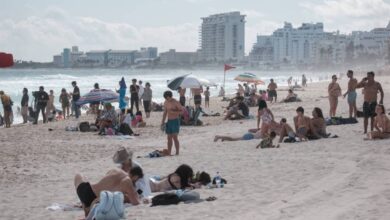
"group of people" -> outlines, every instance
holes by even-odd
[[[193,170],[189,165],[183,164],[178,167],[175,171],[165,176],[157,176],[145,175],[140,164],[132,160],[133,153],[122,147],[116,151],[113,157],[114,163],[118,164],[119,168],[109,170],[97,183],[90,183],[80,174],[76,174],[74,181],[76,192],[82,204],[86,217],[94,205],[98,203],[98,198],[101,191],[118,191],[124,194],[124,201],[133,205],[137,205],[141,203],[149,203],[147,197],[156,192],[164,192],[172,190],[191,190],[211,183],[211,178],[209,174],[205,172],[199,173],[195,179]]]

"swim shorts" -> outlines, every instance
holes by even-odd
[[[376,116],[375,110],[377,103],[378,102],[374,102],[368,103],[370,102],[364,102],[363,105],[363,114],[365,118],[372,117]]]
[[[349,104],[352,104],[356,102],[357,95],[356,91],[352,91],[348,93],[347,98]]]
[[[166,129],[165,127],[166,134],[170,135],[171,134],[178,134],[180,129],[180,122],[179,118],[176,119],[168,120],[166,124]]]
[[[186,97],[184,96],[180,96],[180,100],[179,98],[180,102],[180,104],[184,107],[185,107]]]
[[[277,91],[275,90],[270,90],[268,93],[268,97],[272,98],[273,97],[277,97]]]
[[[97,198],[91,187],[90,183],[88,182],[83,182],[82,184],[81,182],[77,188],[77,194],[80,200],[84,205],[86,208],[90,207],[92,202]]]
[[[306,127],[300,127],[299,129],[298,127],[297,133],[300,135],[306,135],[307,134],[307,130]]]
[[[242,140],[250,140],[254,139],[254,135],[251,133],[247,133],[243,135]]]
[[[195,95],[194,97],[194,101],[195,105],[201,105],[201,101],[202,99],[201,95]]]

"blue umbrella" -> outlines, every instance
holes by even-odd
[[[102,89],[97,89],[93,90],[81,97],[76,103],[78,105],[82,105],[93,102],[106,102],[104,101],[111,102],[117,102],[119,97],[119,95],[113,91],[112,90]]]

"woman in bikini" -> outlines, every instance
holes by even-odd
[[[365,140],[381,139],[385,139],[390,138],[390,120],[385,113],[385,109],[383,105],[382,104],[378,104],[375,109],[376,116],[374,120],[374,126],[376,130],[376,131],[369,132],[367,135],[367,137]]]
[[[330,107],[329,116],[331,117],[335,117],[338,103],[338,97],[342,95],[341,89],[338,83],[337,82],[337,76],[335,75],[332,76],[332,81],[329,85],[328,87],[328,91]]]
[[[326,123],[321,109],[317,107],[315,107],[312,113],[313,118],[311,119],[310,120],[310,132],[309,132],[311,137],[317,139],[326,137],[330,136],[326,133]]]
[[[191,184],[191,180],[193,176],[193,171],[191,167],[185,164],[179,166],[174,173],[170,174],[165,178],[161,180],[157,181],[149,181],[151,190],[153,192],[165,192],[163,191],[182,189],[193,188]]]
[[[257,129],[260,129],[261,133],[261,137],[265,137],[267,136],[270,129],[273,128],[273,124],[278,124],[274,121],[274,117],[271,111],[267,108],[267,104],[266,101],[262,100],[260,100],[258,106],[258,114],[257,125]],[[261,126],[260,128],[260,121],[262,121]]]

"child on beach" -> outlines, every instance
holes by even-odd
[[[298,136],[300,141],[306,141],[308,140],[307,136],[310,126],[310,118],[306,116],[304,116],[304,110],[302,107],[298,107],[296,111],[297,112],[297,116],[294,117],[294,123],[296,131],[297,136]]]
[[[210,95],[209,87],[207,87],[205,93],[204,91],[205,101],[205,107],[208,108],[209,107],[209,103]]]
[[[273,130],[271,133],[262,139],[260,143],[255,147],[258,148],[279,148],[279,145],[273,145],[273,143],[272,143],[276,136],[276,134]]]

